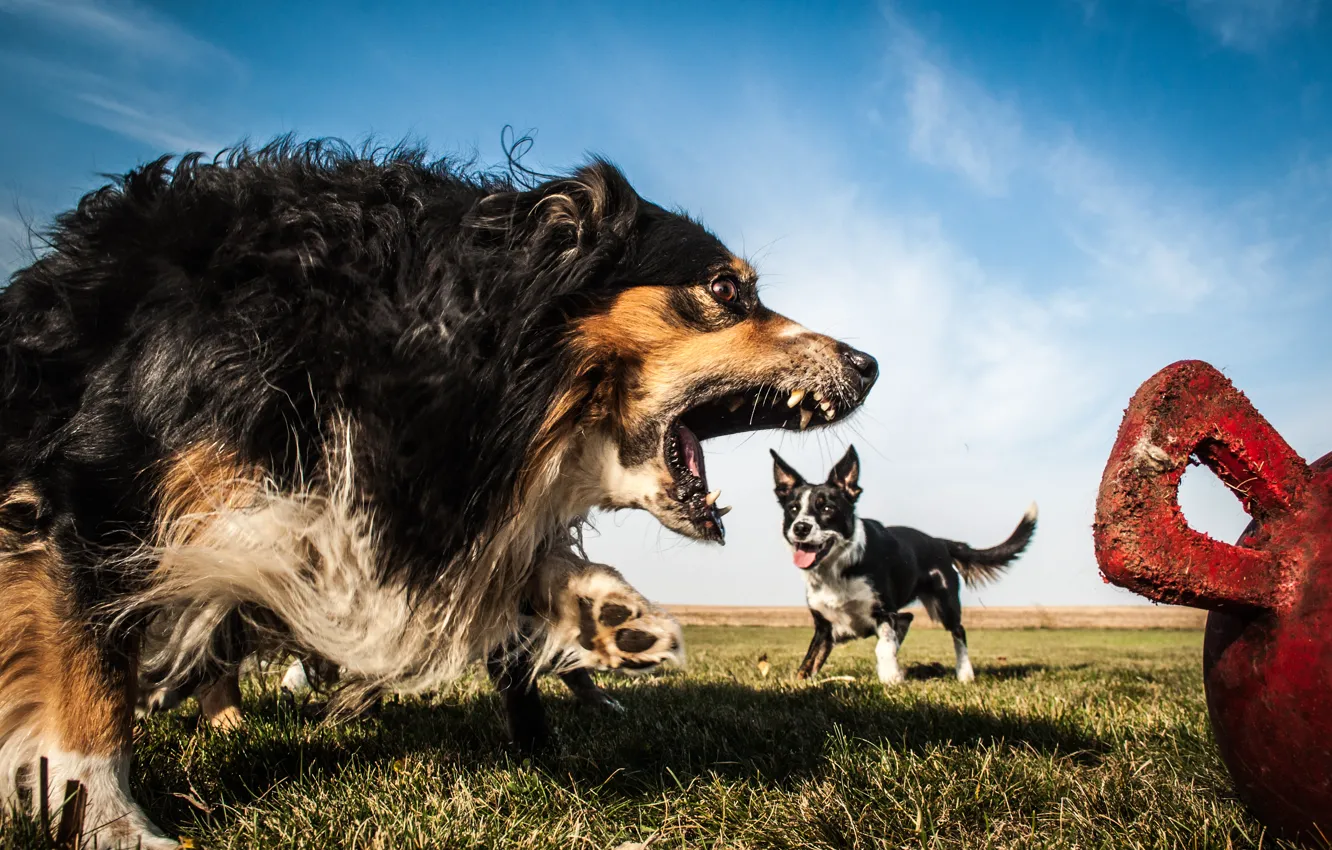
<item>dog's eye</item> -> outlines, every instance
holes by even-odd
[[[723,278],[713,281],[710,285],[710,290],[712,294],[720,303],[727,304],[731,304],[735,302],[738,297],[738,289],[735,283],[728,279]]]

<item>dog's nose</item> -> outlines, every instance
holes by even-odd
[[[875,358],[866,353],[842,344],[839,351],[842,358],[859,378],[862,398],[868,393],[878,376],[878,366]]]
[[[807,536],[812,529],[811,523],[803,522],[798,522],[792,525],[792,533],[798,538],[803,538]]]

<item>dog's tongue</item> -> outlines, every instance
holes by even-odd
[[[706,480],[703,451],[697,437],[688,427],[681,423],[677,431],[685,464],[690,472],[706,485]]]
[[[817,554],[817,550],[798,547],[794,549],[793,557],[794,563],[799,569],[809,569],[813,564]]]

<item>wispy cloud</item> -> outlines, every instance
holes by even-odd
[[[212,152],[218,150],[221,146],[201,135],[193,128],[172,117],[149,113],[138,107],[111,98],[85,92],[76,95],[77,102],[87,108],[78,110],[75,117],[87,123],[108,129],[166,151],[181,153],[195,151]]]
[[[1187,187],[1178,187],[1170,197],[1102,155],[1065,127],[1045,127],[1042,132],[1029,131],[1019,103],[1000,100],[982,86],[936,60],[924,57],[919,38],[900,35],[901,23],[893,50],[902,70],[910,152],[918,161],[963,176],[981,195],[992,196],[1020,191],[1024,198],[1050,197],[1060,211],[1059,223],[1086,262],[1086,281],[1116,290],[1122,297],[1136,299],[1135,308],[1145,312],[1188,310],[1207,295],[1254,287],[1270,279],[1268,265],[1274,245],[1263,240],[1250,221],[1240,221],[1190,198]]]
[[[1314,24],[1320,12],[1320,0],[1184,0],[1184,5],[1191,20],[1225,47],[1247,52],[1259,52],[1290,30]]]
[[[122,75],[89,70],[60,61],[28,55],[0,52],[0,72],[12,77],[24,79],[47,94],[47,108],[56,113],[88,125],[105,129],[144,143],[161,152],[214,151],[221,146],[212,134],[200,129],[195,111],[183,105],[174,97]]]
[[[108,3],[95,0],[0,0],[0,13],[57,31],[63,36],[92,42],[141,57],[183,64],[220,63],[236,68],[241,64],[225,50],[193,35],[177,25],[146,8],[132,3]]]
[[[1011,107],[984,96],[959,94],[951,89],[958,83],[946,77],[939,68],[924,60],[915,60],[905,98],[911,124],[910,147],[912,154],[923,161],[955,172],[989,195],[1004,194],[1008,177],[1014,168],[1021,135],[1016,117]]]
[[[104,3],[93,0],[0,0],[0,21],[22,26],[30,36],[23,49],[0,52],[0,64],[11,78],[24,78],[33,89],[43,92],[49,110],[95,127],[110,130],[163,151],[216,150],[215,134],[202,128],[214,123],[217,117],[201,113],[196,100],[187,94],[205,81],[214,102],[230,80],[244,79],[244,65],[227,51],[200,38],[147,8],[130,2]]]
[[[1177,312],[1191,309],[1210,294],[1260,282],[1252,273],[1263,274],[1264,245],[1232,240],[1229,225],[1214,216],[1159,197],[1152,188],[1126,175],[1076,141],[1070,140],[1041,151],[1036,174],[1066,205],[1065,230],[1095,271],[1094,280],[1101,286],[1132,299],[1131,310],[1140,313]]]

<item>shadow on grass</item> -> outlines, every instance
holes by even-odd
[[[878,684],[755,689],[741,684],[666,678],[647,686],[615,691],[628,712],[617,715],[584,708],[563,694],[546,700],[557,740],[535,764],[556,784],[574,783],[622,798],[655,798],[700,774],[781,784],[819,775],[828,769],[828,754],[839,743],[917,753],[945,744],[960,746],[1007,745],[1095,763],[1108,746],[1074,724],[949,705],[911,694],[887,700]],[[267,699],[248,704],[249,726],[237,733],[192,732],[192,721],[181,714],[160,719],[139,747],[135,775],[141,778],[142,798],[159,823],[184,823],[199,817],[225,823],[237,810],[287,782],[334,778],[350,765],[388,765],[402,757],[427,758],[446,767],[467,771],[507,769],[522,762],[503,745],[504,727],[496,697],[485,693],[448,706],[415,701],[389,702],[374,716],[331,726],[311,722],[293,707]],[[1002,669],[1007,676],[1022,675],[1016,666]]]
[[[1009,681],[1029,679],[1036,675],[1058,670],[1065,672],[1088,668],[1090,664],[1050,665],[1038,663],[1025,663],[1023,664],[1004,664],[989,666],[978,666],[974,669],[977,680]],[[906,664],[904,668],[906,679],[920,681],[955,677],[955,668],[938,662]]]

